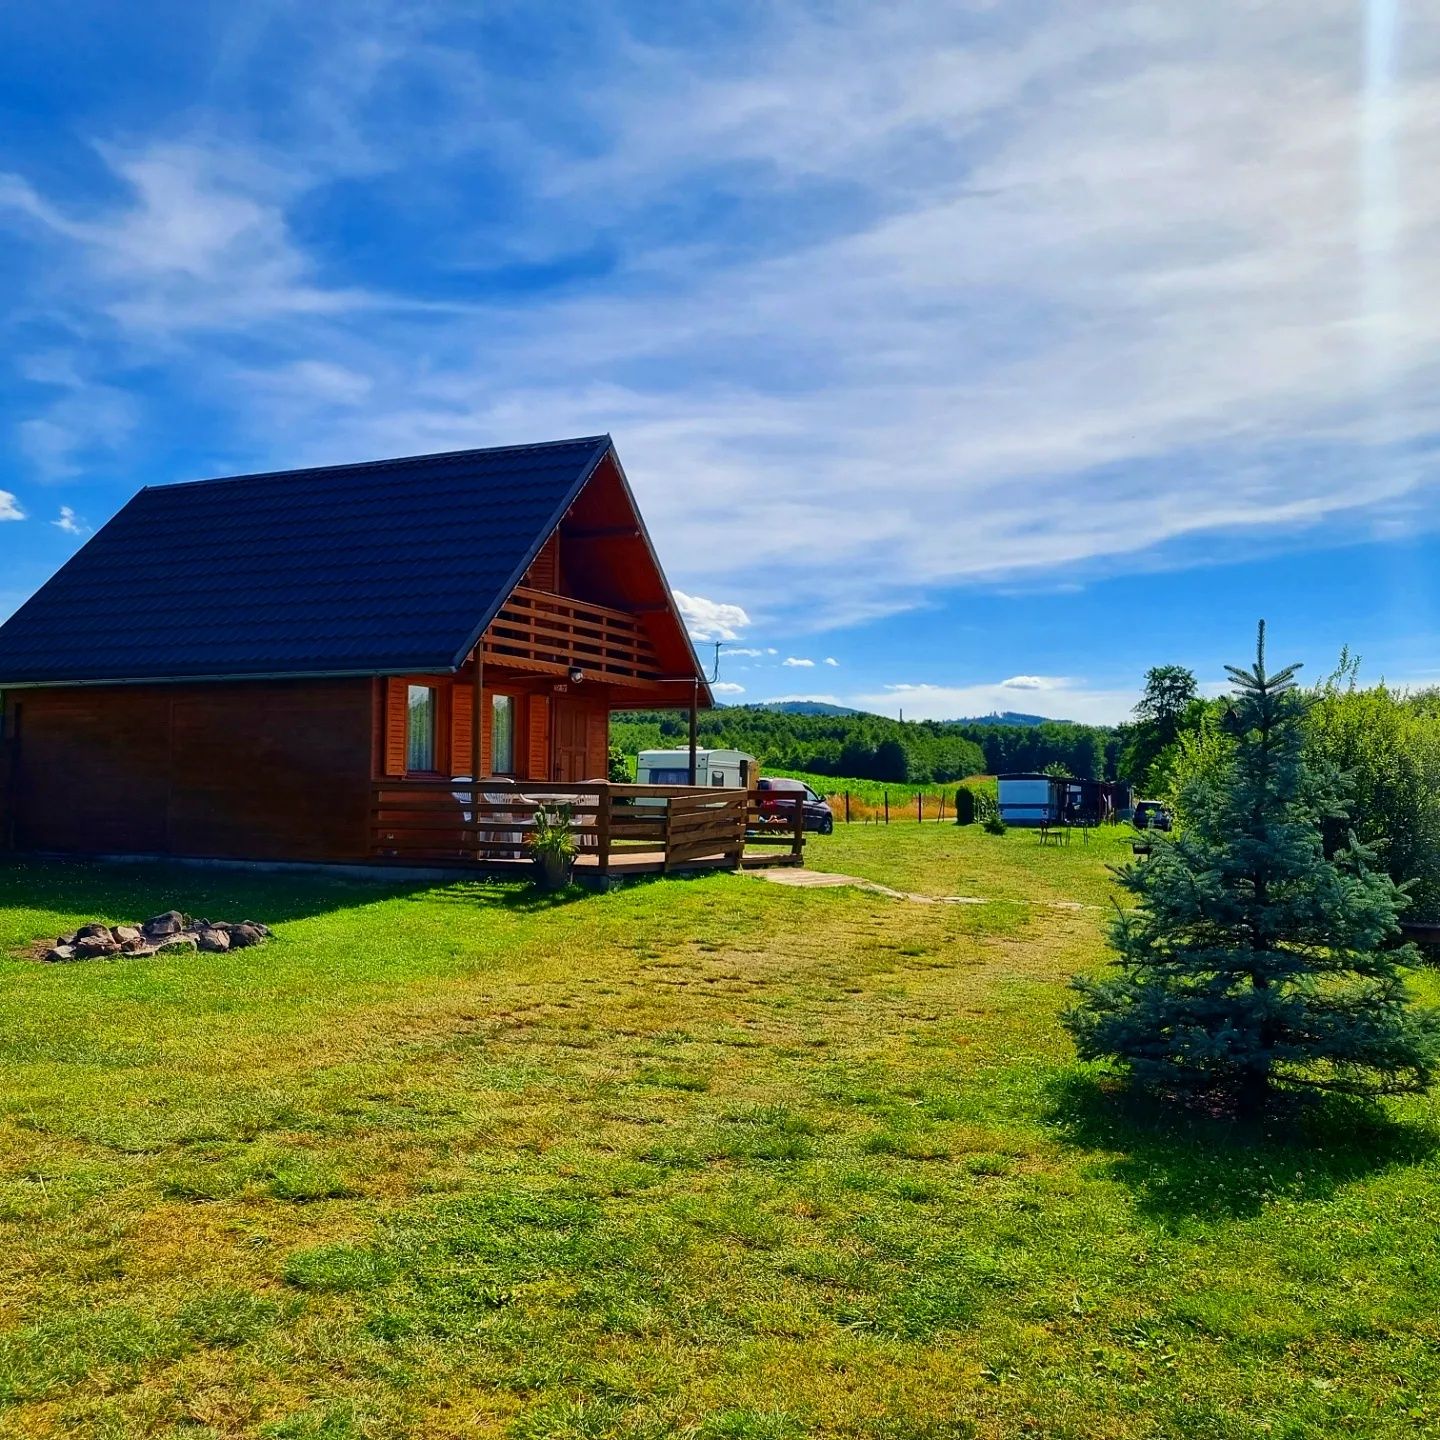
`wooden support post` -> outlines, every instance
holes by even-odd
[[[889,804],[888,789],[884,793],[884,822],[887,826],[890,822],[889,809]]]
[[[689,715],[689,784],[694,787],[698,782],[698,762],[697,757],[698,735],[698,679],[693,686]]]
[[[794,800],[795,810],[792,852],[798,864],[803,857],[804,843],[804,791],[796,791]]]
[[[473,658],[474,665],[471,728],[472,807],[471,818],[474,829],[473,838],[477,860],[483,858],[481,843],[481,819],[484,717],[483,663],[478,641]]]
[[[923,793],[918,790],[916,794],[917,812],[917,823],[923,823]]]
[[[610,791],[610,783],[606,781],[599,785],[598,812],[595,818],[597,867],[602,878],[608,876],[611,850],[611,811],[613,802]]]
[[[851,796],[848,790],[844,794],[844,818],[847,825],[851,822]]]

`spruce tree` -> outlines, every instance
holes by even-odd
[[[1210,1091],[1252,1115],[1264,1107],[1278,1087],[1327,1089],[1364,1096],[1425,1090],[1440,1053],[1440,1030],[1432,1013],[1412,1010],[1403,977],[1414,952],[1395,943],[1404,893],[1354,840],[1327,860],[1321,822],[1345,814],[1336,772],[1306,759],[1303,742],[1307,699],[1295,686],[1296,665],[1268,674],[1262,621],[1253,669],[1227,668],[1235,688],[1226,722],[1234,744],[1227,763],[1202,782],[1207,793],[1190,798],[1189,821],[1175,837],[1155,836],[1152,856],[1117,870],[1118,879],[1139,903],[1117,917],[1111,932],[1119,973],[1074,982],[1083,999],[1065,1018],[1082,1057],[1118,1059],[1138,1083],[1166,1090]]]

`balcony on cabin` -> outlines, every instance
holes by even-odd
[[[480,640],[480,656],[486,664],[562,675],[579,668],[590,679],[622,685],[648,686],[664,679],[660,659],[640,619],[621,610],[522,584],[512,592]]]

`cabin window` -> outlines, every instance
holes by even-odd
[[[492,772],[501,775],[515,774],[515,697],[496,693],[492,697],[492,729],[491,738]]]
[[[437,712],[435,687],[421,685],[409,685],[408,692],[406,739],[406,769],[410,772],[433,772],[437,769],[436,756]]]

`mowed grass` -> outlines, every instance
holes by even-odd
[[[850,889],[803,892],[727,875],[540,902],[506,886],[383,887],[198,872],[57,867],[0,871],[0,1167],[0,1434],[18,1436],[521,1437],[1145,1437],[1408,1436],[1440,1428],[1440,1163],[1429,1104],[1313,1111],[1280,1137],[1157,1118],[1123,1104],[1074,1060],[1058,1019],[1070,973],[1102,963],[1101,913],[1032,905],[924,906]],[[1041,850],[1030,835],[862,827],[813,848],[811,860],[921,891],[1093,899],[1104,893],[1104,849]],[[275,924],[271,945],[241,954],[47,967],[22,956],[35,939],[87,918],[132,919],[168,906]]]
[[[1122,897],[1111,869],[1132,859],[1136,831],[1123,825],[1071,831],[1068,842],[1042,841],[1037,830],[1011,827],[1002,835],[991,835],[980,826],[937,822],[905,825],[838,824],[831,836],[807,836],[806,864],[813,868],[856,875],[904,891],[933,896],[961,896],[1038,904],[1073,903],[1110,909]]]

